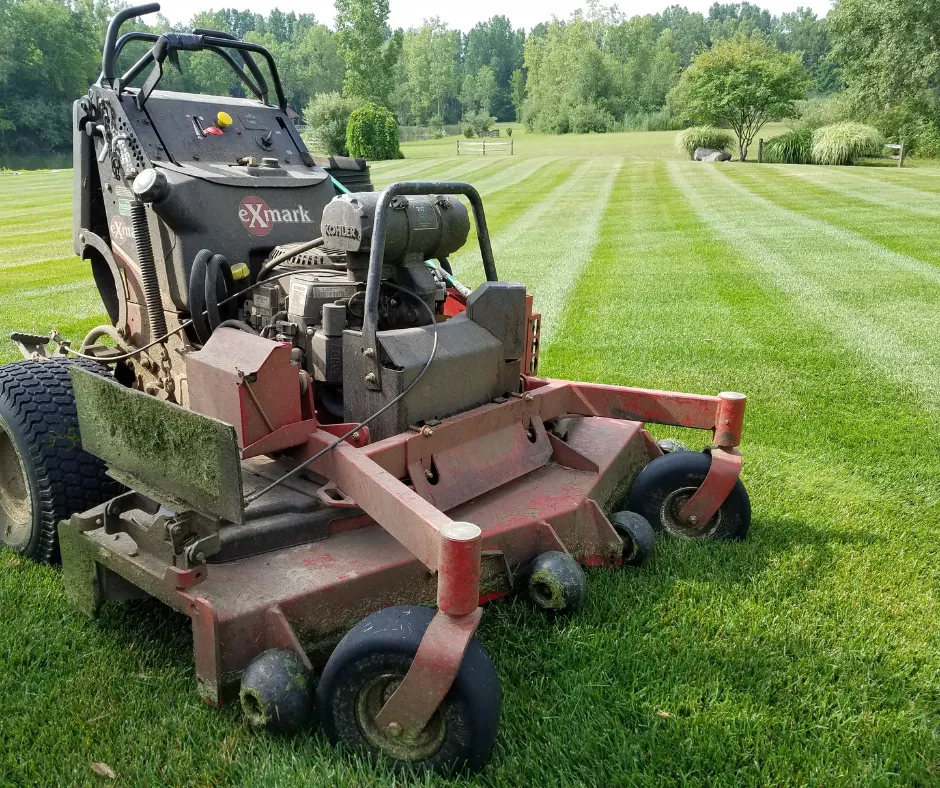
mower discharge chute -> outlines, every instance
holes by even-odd
[[[251,723],[271,730],[294,730],[316,717],[330,739],[399,762],[437,770],[480,767],[489,755],[499,721],[500,689],[494,666],[475,636],[485,602],[525,589],[536,606],[553,613],[573,613],[585,602],[584,566],[640,565],[653,553],[652,528],[691,538],[744,538],[750,523],[749,501],[739,478],[743,395],[702,396],[555,380],[537,376],[539,320],[523,284],[499,282],[480,196],[463,183],[398,183],[373,193],[362,161],[314,161],[288,118],[275,64],[265,49],[218,33],[116,35],[123,20],[159,9],[155,4],[118,12],[108,31],[101,79],[75,107],[75,251],[89,261],[112,324],[93,330],[77,351],[53,333],[58,350],[48,354],[46,336],[14,335],[28,359],[0,369],[0,535],[9,547],[41,560],[54,560],[60,545],[67,595],[78,608],[94,616],[104,601],[154,596],[191,618],[199,692],[214,705],[237,691]],[[195,96],[156,90],[164,65],[182,50],[215,52],[234,68],[253,99]],[[460,195],[470,202],[487,281],[470,293],[453,278],[446,258],[467,240],[471,219]],[[710,431],[706,452],[663,451],[644,427],[649,422]],[[116,55],[133,39],[154,45],[124,76],[115,76]],[[276,96],[275,105],[255,56],[265,60]],[[128,85],[146,71],[141,88]]]

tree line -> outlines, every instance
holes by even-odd
[[[751,3],[714,3],[706,15],[675,5],[655,14],[627,17],[619,8],[592,1],[565,20],[551,19],[527,31],[514,28],[505,16],[495,16],[464,33],[433,17],[417,28],[393,31],[388,24],[389,0],[336,0],[336,16],[330,26],[312,15],[274,10],[266,15],[232,9],[197,14],[182,30],[200,27],[222,30],[268,47],[275,56],[291,106],[300,114],[318,96],[335,93],[355,102],[372,102],[390,108],[400,124],[439,127],[475,115],[523,123],[532,130],[557,133],[614,130],[624,128],[672,128],[685,119],[669,104],[682,75],[696,57],[725,40],[751,38],[798,57],[807,73],[806,95],[839,98],[827,111],[872,116],[893,132],[928,137],[936,131],[937,95],[940,73],[939,0],[904,3],[894,0],[839,0],[825,19],[806,8],[776,15]],[[0,0],[0,150],[54,150],[70,146],[70,103],[97,78],[107,21],[120,5],[114,0]],[[243,87],[234,73],[213,53],[182,53],[180,72],[168,67],[162,87],[191,92],[242,95]],[[130,29],[164,32],[174,28],[164,17],[139,19]],[[120,62],[126,66],[142,54],[144,45],[128,46]]]

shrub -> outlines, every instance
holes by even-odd
[[[725,150],[731,147],[735,142],[735,137],[731,132],[712,126],[696,126],[685,129],[676,136],[675,144],[678,149],[687,153],[690,159],[694,157],[694,153],[697,148],[707,148],[719,150]]]
[[[444,135],[444,126],[443,119],[438,115],[434,115],[429,121],[428,125],[430,138],[433,139],[441,139]]]
[[[571,133],[581,134],[586,133],[603,133],[616,130],[617,124],[611,113],[594,103],[588,102],[576,105],[569,110],[568,117],[569,129]]]
[[[642,111],[634,113],[628,112],[624,117],[623,126],[626,131],[668,131],[681,129],[683,124],[669,109],[665,108],[652,112],[646,112]]]
[[[307,126],[305,133],[305,140],[311,148],[329,155],[348,155],[346,135],[347,126],[350,116],[361,104],[361,100],[344,97],[337,92],[318,94],[308,103],[304,111],[304,119]]]
[[[823,127],[813,132],[812,155],[814,163],[826,165],[845,165],[852,164],[860,158],[880,154],[884,140],[880,131],[871,126],[854,122],[846,121]]]
[[[389,109],[373,103],[368,103],[351,113],[346,131],[347,148],[350,156],[375,160],[398,159],[403,158],[399,145],[398,125]]]
[[[485,112],[481,110],[473,112],[467,112],[464,116],[461,126],[464,135],[468,137],[478,136],[483,132],[489,130],[496,121],[496,119]],[[468,127],[471,133],[467,133]]]
[[[831,96],[810,98],[796,103],[796,116],[790,124],[794,130],[805,128],[814,131],[819,128],[852,119],[852,111],[847,95],[839,93]]]
[[[908,150],[912,151],[917,157],[921,158],[936,159],[940,158],[940,129],[932,122],[927,123],[909,139],[905,139],[905,144]]]
[[[513,130],[511,127],[507,127],[506,129],[506,133],[508,137],[511,137],[513,132]]]
[[[885,138],[894,142],[904,141],[907,153],[924,158],[940,158],[940,127],[935,119],[940,115],[940,104],[931,98],[908,105],[892,107],[871,118],[870,122],[884,134]]]
[[[807,128],[801,128],[770,139],[765,143],[763,161],[770,163],[793,164],[809,164],[813,162],[812,155],[813,131]]]

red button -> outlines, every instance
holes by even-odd
[[[224,132],[216,126],[211,126],[204,129],[205,133],[217,136],[222,136]]]

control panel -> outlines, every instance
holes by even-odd
[[[122,105],[140,140],[145,154],[155,161],[165,160],[182,165],[194,162],[235,164],[251,158],[276,158],[282,164],[301,164],[305,150],[291,121],[279,108],[265,105],[255,100],[230,98],[207,101],[206,96],[154,91],[141,111],[136,107],[135,92],[129,91],[121,96]]]

